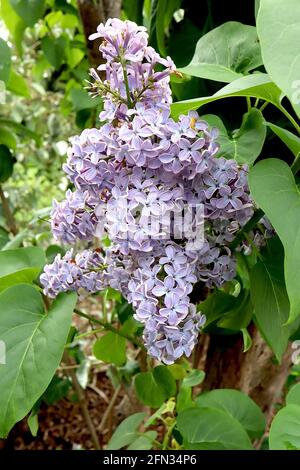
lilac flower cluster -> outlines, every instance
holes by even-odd
[[[68,191],[62,203],[53,202],[52,227],[54,237],[69,245],[79,240],[98,240],[106,234],[112,243],[105,253],[86,250],[74,257],[71,249],[63,258],[57,256],[53,264],[46,266],[41,278],[45,293],[51,297],[62,291],[70,290],[96,292],[109,286],[119,290],[134,308],[136,319],[144,325],[144,341],[150,355],[169,365],[184,354],[189,356],[197,340],[200,328],[205,322],[205,317],[197,312],[189,297],[196,282],[203,282],[207,287],[220,286],[235,276],[235,259],[228,246],[236,234],[251,217],[253,209],[247,184],[247,168],[238,166],[235,161],[218,158],[217,129],[212,129],[194,112],[180,116],[177,123],[170,116],[171,91],[169,85],[169,75],[175,71],[171,59],[162,59],[147,43],[147,31],[131,22],[113,19],[100,26],[93,38],[103,38],[100,50],[107,62],[99,67],[101,73],[105,70],[106,78],[103,82],[95,70],[90,72],[96,81],[92,91],[101,93],[104,99],[104,109],[99,118],[105,121],[100,129],[87,129],[72,139],[66,164],[62,167],[75,188],[74,192]],[[195,233],[205,221],[201,245],[196,250],[193,244]],[[190,216],[189,230],[181,225],[183,212]],[[197,207],[202,207],[200,218],[194,214]]]

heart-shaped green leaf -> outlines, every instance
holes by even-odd
[[[215,449],[232,450],[236,449],[248,450],[252,448],[250,440],[245,430],[241,424],[227,412],[221,409],[210,407],[205,407],[201,408],[193,408],[185,410],[179,413],[177,420],[177,425],[179,430],[187,444],[187,449]]]
[[[246,25],[233,21],[225,23],[209,32],[200,38],[197,44],[193,60],[185,67],[178,70],[182,72],[194,76],[222,82],[230,82],[242,76],[262,64],[259,41],[255,27]]]
[[[0,339],[5,344],[6,352],[6,364],[0,366],[0,381],[1,385],[0,404],[0,437],[5,437],[15,423],[23,418],[31,409],[35,403],[47,388],[60,362],[69,330],[73,310],[77,296],[73,293],[59,295],[52,305],[48,313],[44,314],[44,307],[42,297],[35,288],[27,285],[19,285],[10,287],[0,294]]]

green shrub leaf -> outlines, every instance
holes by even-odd
[[[0,380],[1,384],[0,405],[0,436],[5,438],[13,425],[27,414],[46,389],[50,382],[60,362],[63,352],[66,339],[69,331],[72,313],[76,300],[75,293],[65,294],[60,294],[53,303],[48,313],[44,314],[44,307],[42,298],[35,288],[27,285],[19,285],[10,287],[0,294],[0,338],[6,346],[6,365],[0,365]]]

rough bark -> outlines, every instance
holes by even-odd
[[[99,53],[99,48],[100,40],[89,41],[89,36],[97,31],[97,26],[101,23],[105,22],[108,18],[120,17],[121,6],[122,0],[77,0],[79,10],[87,43],[89,61],[91,65],[96,66],[101,63],[101,56]]]
[[[261,336],[253,324],[250,329],[252,340],[252,347],[245,353],[243,353],[243,343],[241,335],[228,336],[214,335],[210,335],[210,344],[206,351],[205,369],[206,373],[206,378],[203,385],[203,390],[208,390],[218,388],[232,388],[240,390],[252,398],[261,408],[267,416],[271,413],[274,405],[280,399],[291,365],[291,347],[289,346],[282,359],[280,364],[276,363],[273,353]]]

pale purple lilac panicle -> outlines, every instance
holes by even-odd
[[[58,254],[52,264],[45,266],[41,279],[45,294],[51,297],[68,290],[95,293],[109,286],[120,291],[134,309],[134,317],[144,325],[144,341],[150,355],[169,365],[183,355],[190,356],[206,318],[197,311],[190,298],[194,285],[199,281],[208,287],[220,286],[234,277],[236,270],[235,258],[228,247],[236,234],[252,215],[253,207],[247,183],[247,166],[241,167],[233,160],[218,157],[218,130],[211,128],[193,111],[174,120],[170,115],[171,91],[169,84],[170,74],[176,72],[172,60],[161,58],[148,44],[147,31],[133,22],[111,19],[99,26],[90,39],[102,38],[100,51],[105,61],[97,70],[90,70],[93,81],[91,94],[102,94],[104,109],[99,115],[104,124],[98,129],[86,129],[78,136],[73,137],[63,169],[76,190],[67,190],[65,201],[58,203],[54,201],[51,224],[54,237],[69,245],[81,240],[89,241],[107,235],[112,243],[105,253],[94,250],[86,250],[75,255],[71,249],[63,258]],[[195,203],[203,205],[205,222],[204,240],[201,247],[194,250],[188,249],[189,235],[178,236],[179,227],[174,223],[185,207],[194,207]]]

